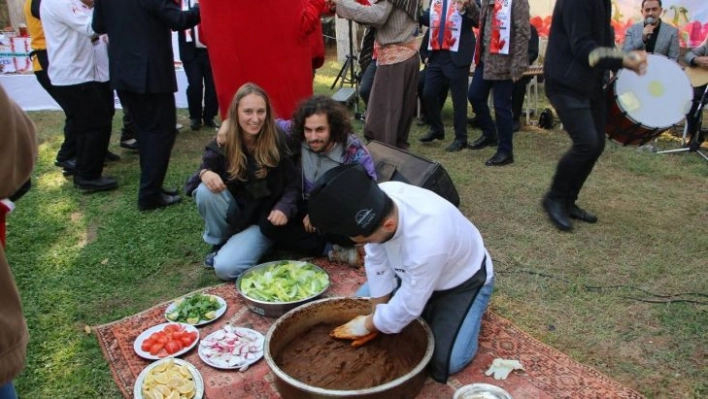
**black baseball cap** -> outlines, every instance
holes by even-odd
[[[387,212],[391,209],[391,199],[381,190],[376,182],[367,173],[362,165],[355,163],[336,167],[328,171],[317,180],[309,198],[309,211],[310,223],[319,230],[348,237],[365,236],[371,235],[380,225]]]

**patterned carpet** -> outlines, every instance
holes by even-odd
[[[640,394],[624,387],[600,372],[576,362],[566,355],[534,339],[505,319],[487,311],[483,322],[478,353],[473,362],[461,372],[451,377],[446,385],[439,384],[429,378],[418,398],[425,399],[441,398],[450,399],[456,389],[463,385],[476,382],[490,383],[504,388],[516,399],[572,398],[576,399],[625,398],[629,399],[642,398]],[[116,383],[126,398],[132,398],[135,381],[138,375],[150,362],[139,357],[133,350],[133,342],[140,333],[151,326],[165,322],[164,312],[168,302],[115,322],[95,327],[95,331]],[[217,370],[203,363],[194,349],[181,357],[194,365],[202,374],[205,384],[205,397],[210,399],[233,398],[280,398],[265,360],[261,360],[244,372]],[[226,314],[217,321],[199,328],[201,336],[206,336],[229,320],[234,325],[251,328],[266,334],[274,319],[262,317],[248,310],[236,290],[233,283],[224,283],[201,291],[220,296],[226,300],[228,307]],[[365,280],[363,271],[330,263],[325,259],[316,259],[312,262],[324,268],[330,275],[332,284],[325,296],[350,296]],[[483,374],[496,357],[519,360],[524,366],[525,371],[514,371],[507,380],[497,381]]]

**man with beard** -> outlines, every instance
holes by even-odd
[[[296,109],[292,121],[278,120],[280,127],[291,135],[292,147],[302,174],[303,186],[303,197],[298,205],[299,213],[291,222],[284,226],[276,226],[266,229],[262,228],[262,233],[273,240],[277,246],[287,250],[295,251],[315,256],[325,254],[333,261],[337,261],[356,266],[360,264],[359,254],[354,245],[348,238],[334,235],[328,235],[314,228],[310,222],[308,207],[309,203],[308,199],[317,179],[330,170],[340,165],[356,163],[361,164],[372,179],[376,179],[374,163],[370,153],[361,140],[354,135],[349,116],[345,107],[327,96],[317,95],[306,100]]]

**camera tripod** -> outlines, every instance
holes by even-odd
[[[333,90],[338,83],[340,88],[332,97],[335,101],[348,104],[354,104],[355,117],[359,119],[359,99],[358,80],[356,76],[356,70],[357,56],[354,55],[353,32],[353,24],[350,19],[348,22],[348,30],[349,52],[346,56],[346,59],[342,67],[339,71],[330,89]],[[350,88],[345,88],[343,84],[349,84]]]
[[[675,153],[682,152],[695,152],[707,161],[708,161],[708,156],[700,150],[701,139],[705,133],[702,128],[702,121],[703,109],[708,99],[708,85],[706,87],[694,115],[697,125],[696,132],[692,135],[690,140],[687,140],[688,133],[688,123],[685,123],[681,140],[682,148],[674,149],[670,150],[658,151],[657,154]]]

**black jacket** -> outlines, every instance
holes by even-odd
[[[201,21],[198,7],[183,12],[173,0],[95,0],[92,26],[95,32],[109,34],[109,70],[112,87],[117,90],[126,90],[142,94],[171,93],[178,91],[174,67],[171,31],[191,28]]]
[[[546,95],[552,95],[558,93],[572,95],[577,97],[596,98],[602,95],[602,88],[603,76],[606,69],[619,69],[622,65],[622,60],[618,58],[607,58],[602,60],[594,67],[590,67],[588,57],[593,50],[599,47],[605,47],[614,48],[614,36],[610,22],[612,9],[611,0],[558,0],[555,5],[552,18],[553,22],[545,55],[544,72]]]
[[[477,26],[477,22],[464,15],[462,17],[462,24],[460,36],[460,41],[457,52],[450,52],[451,58],[455,66],[462,67],[471,65],[473,58],[476,45],[476,40],[472,28]],[[421,43],[420,52],[422,61],[429,56],[428,46],[430,29],[427,29]],[[419,19],[421,25],[429,27],[430,21],[430,9],[428,8],[420,14]],[[450,1],[449,7],[453,7],[454,3]]]

